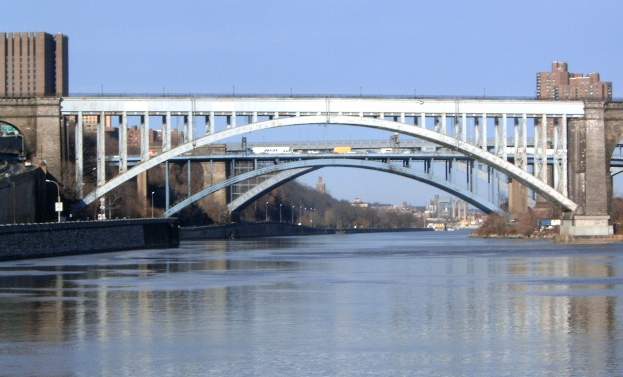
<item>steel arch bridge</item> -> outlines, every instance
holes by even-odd
[[[99,120],[97,127],[97,188],[83,196],[81,205],[86,206],[127,181],[166,161],[188,154],[197,148],[238,136],[263,130],[300,125],[338,125],[362,127],[393,132],[415,137],[458,152],[492,168],[520,183],[567,211],[574,211],[578,205],[567,197],[566,174],[566,130],[568,117],[582,117],[584,113],[583,103],[578,101],[563,102],[559,101],[457,99],[453,100],[374,98],[189,98],[178,99],[129,98],[68,98],[63,99],[63,117],[76,117],[76,150],[82,151],[82,123],[84,115],[98,116]],[[106,181],[104,137],[106,118],[119,116],[120,165],[118,175]],[[141,162],[128,169],[127,162],[127,116],[141,116]],[[149,155],[149,118],[160,115],[163,119],[163,152],[153,157]],[[171,119],[172,115],[185,117],[185,142],[177,147],[171,148]],[[514,119],[514,146],[519,157],[514,164],[506,159],[508,119]],[[193,138],[193,116],[206,117],[206,134],[197,138]],[[76,182],[79,193],[82,186],[82,153],[76,153]],[[547,157],[554,157],[554,187],[547,184]],[[528,119],[533,121],[534,146],[531,153],[527,149]],[[555,120],[553,147],[549,147],[547,125],[550,118]],[[488,149],[488,128],[492,125],[495,131],[495,147],[492,154]],[[227,128],[216,131],[215,116],[219,114],[227,117]],[[527,170],[527,154],[532,154],[535,161],[534,175]],[[236,119],[247,117],[249,124],[239,125]],[[427,119],[435,118],[433,130],[427,127]],[[449,132],[449,119],[453,120],[453,132]],[[268,117],[267,121],[260,121],[259,116]],[[414,119],[413,123],[408,123],[407,118]]]
[[[277,172],[293,171],[293,175],[275,176],[268,179],[264,187],[260,186],[254,191],[256,195],[241,196],[241,201],[237,202],[232,209],[237,209],[256,197],[267,189],[281,184],[311,170],[324,167],[341,167],[360,168],[385,172],[413,179],[443,190],[471,204],[486,213],[501,211],[498,206],[477,196],[476,194],[449,182],[437,179],[429,175],[418,173],[411,168],[393,165],[389,163],[365,160],[345,159],[318,159],[316,160],[303,160],[273,165],[261,168],[235,176],[213,185],[209,186],[179,202],[165,212],[163,216],[168,217],[173,215],[197,201],[202,199],[215,192],[245,180]]]

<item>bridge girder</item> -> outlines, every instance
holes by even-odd
[[[172,158],[189,152],[196,148],[240,135],[274,128],[303,125],[338,125],[363,127],[395,132],[419,138],[459,152],[475,159],[498,170],[511,178],[516,180],[557,205],[568,211],[575,211],[577,204],[543,181],[509,162],[495,155],[480,147],[439,132],[408,124],[382,119],[328,114],[326,115],[316,115],[300,116],[274,119],[230,128],[192,140],[144,161],[101,185],[83,198],[82,206],[89,205],[99,198],[130,179]]]
[[[385,172],[413,179],[435,187],[462,199],[486,213],[499,212],[500,208],[496,205],[480,198],[474,193],[459,187],[447,181],[434,178],[426,174],[417,173],[413,169],[382,162],[365,160],[345,159],[319,159],[317,160],[304,160],[272,165],[243,173],[205,188],[181,201],[170,208],[164,213],[164,217],[170,217],[193,203],[227,187],[245,180],[272,173],[291,170],[295,170],[301,174],[300,169],[315,169],[325,167],[341,167],[360,168]],[[273,186],[281,183],[285,180],[289,180],[293,177],[284,177],[281,182],[274,182]]]

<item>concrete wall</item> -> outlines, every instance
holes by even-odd
[[[179,228],[175,219],[138,219],[134,220],[126,220],[54,223],[10,225],[0,226],[0,260],[48,257],[76,254],[84,254],[101,252],[148,248],[162,248],[177,247],[179,243]]]

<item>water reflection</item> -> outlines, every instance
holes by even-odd
[[[567,248],[547,243],[469,240],[465,234],[435,234],[342,235],[237,241],[187,243],[179,250],[129,252],[6,263],[0,263],[0,364],[3,375],[71,376],[266,375],[450,375],[609,376],[618,373],[621,363],[618,288],[623,280],[620,271],[621,260],[617,246],[593,248]]]

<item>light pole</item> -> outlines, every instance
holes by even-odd
[[[279,203],[279,221],[281,224],[282,220],[282,208],[283,204],[281,203]]]
[[[266,202],[265,205],[265,222],[268,222],[269,218],[268,212],[268,208],[269,202]]]
[[[153,190],[151,193],[151,216],[153,219],[154,215],[154,196],[155,192]]]
[[[291,205],[291,224],[294,224],[294,210],[295,206],[293,205]]]
[[[51,183],[55,185],[57,189],[57,201],[55,204],[55,210],[57,213],[57,222],[60,223],[61,221],[61,213],[63,209],[61,200],[60,195],[60,188],[57,182],[51,180],[45,179],[46,184],[47,183]]]

